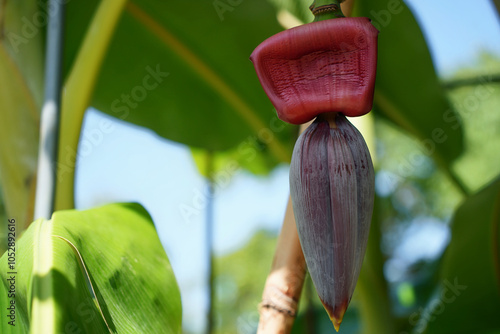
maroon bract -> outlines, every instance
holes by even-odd
[[[360,17],[356,18],[342,18],[310,23],[281,32],[265,40],[255,49],[250,58],[253,63],[262,86],[276,109],[280,119],[293,124],[305,123],[324,112],[341,112],[347,116],[360,116],[370,112],[372,105],[377,59],[377,39],[378,31],[370,22],[368,18]]]
[[[360,271],[367,243],[374,200],[374,171],[368,149],[361,134],[343,115],[337,114],[335,118],[335,128],[331,128],[326,120],[316,120],[298,139],[294,149],[290,171],[290,189],[299,237],[309,272],[317,292],[337,331],[352,296]]]

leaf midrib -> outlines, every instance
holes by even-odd
[[[113,333],[108,323],[100,305],[86,266],[82,256],[80,252],[76,246],[69,240],[61,236],[57,235],[53,235],[53,237],[58,238],[68,244],[76,256],[78,262],[85,280],[88,289],[92,299],[101,316],[107,327],[109,332]]]
[[[267,127],[249,105],[212,69],[173,34],[137,5],[129,1],[126,5],[126,11],[140,24],[153,35],[157,37],[165,46],[172,50],[206,82],[208,83],[210,87],[231,105],[241,118],[245,120],[256,133]],[[268,144],[271,151],[279,161],[289,162],[289,155],[283,144],[277,138]]]

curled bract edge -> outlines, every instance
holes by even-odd
[[[262,86],[277,111],[279,118],[289,123],[296,124],[306,123],[321,113],[335,111],[351,117],[364,115],[372,109],[377,59],[377,46],[378,30],[371,24],[369,19],[364,17],[340,18],[305,24],[276,34],[262,42],[253,52],[250,58],[253,63]]]

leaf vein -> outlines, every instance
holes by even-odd
[[[266,127],[249,105],[243,101],[231,87],[205,63],[198,57],[185,45],[180,41],[170,32],[147,13],[135,4],[131,2],[127,2],[126,9],[134,19],[146,28],[162,42],[175,52],[199,74],[215,91],[219,93],[250,126],[256,132],[258,132]],[[274,140],[269,143],[270,149],[279,160],[284,161],[289,161],[289,155],[283,145],[278,140]]]
[[[90,279],[90,276],[82,256],[77,247],[70,241],[62,236],[54,235],[55,238],[59,238],[65,242],[70,246],[77,257],[78,262],[82,271],[85,280],[92,299],[95,305],[98,309],[110,333],[113,333],[105,317],[96,295],[95,290]]]

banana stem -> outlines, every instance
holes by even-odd
[[[266,281],[259,311],[260,317],[257,334],[274,334],[279,333],[286,334],[291,333],[292,328],[298,309],[298,304],[300,297],[306,274],[307,268],[298,235],[291,199],[289,198],[282,229],[279,236],[271,271]],[[342,5],[342,9],[348,16],[351,13],[354,0],[346,0]],[[300,132],[303,132],[313,121],[301,125]]]
[[[282,229],[278,240],[271,271],[266,281],[260,307],[260,319],[257,334],[270,334],[281,333],[286,334],[291,332],[295,317],[298,311],[298,304],[305,278],[307,267],[299,239],[293,209],[291,198],[289,198],[286,210]],[[313,122],[312,121],[301,125],[300,132],[302,132]]]
[[[340,18],[345,17],[341,9],[341,3],[345,0],[315,0],[310,7],[310,9],[315,17],[314,22],[331,19],[336,18]]]
[[[64,23],[64,4],[52,0],[50,3],[55,9],[54,13],[49,16],[49,22],[47,32],[47,36],[45,86],[45,101],[41,112],[40,131],[39,148],[36,191],[34,213],[34,219],[42,218],[49,219],[52,215],[54,207],[56,179],[57,151],[61,102],[62,68],[62,59]]]
[[[288,204],[286,211],[283,226],[279,238],[271,270],[266,282],[260,307],[260,320],[257,334],[261,334],[290,333],[298,310],[298,302],[301,294],[306,272],[306,266],[297,231],[292,206],[290,198]]]
[[[55,198],[55,211],[74,208],[74,185],[78,146],[84,114],[89,105],[102,63],[125,4],[127,0],[116,0],[112,1],[101,1],[86,34],[77,57],[64,85],[64,92],[62,98],[61,121],[61,127],[59,143],[58,160],[59,165]]]

